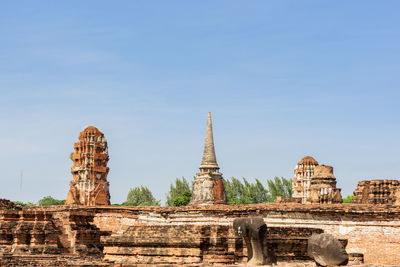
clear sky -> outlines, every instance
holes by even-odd
[[[81,130],[87,125],[94,125],[104,132],[109,144],[109,177],[112,203],[120,203],[125,200],[129,188],[141,185],[147,186],[158,199],[164,199],[170,183],[177,177],[192,178],[197,171],[201,160],[208,111],[212,112],[217,159],[225,178],[234,177],[257,178],[264,181],[275,176],[292,177],[295,165],[304,155],[310,155],[323,164],[332,165],[344,196],[351,193],[359,180],[377,178],[398,179],[400,174],[400,1],[233,1],[98,1],[9,1],[0,2],[0,163],[0,198],[35,202],[46,195],[65,200],[69,188],[71,163],[69,156]]]

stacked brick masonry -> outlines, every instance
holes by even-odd
[[[28,211],[19,211],[5,210],[0,212],[0,252],[7,253],[33,253],[48,254],[59,253],[58,238],[60,234],[55,224],[52,212],[30,210]]]
[[[26,208],[20,211],[16,210],[0,210],[0,266],[82,266],[88,262],[95,262],[97,266],[102,266],[102,247],[100,241],[100,235],[106,235],[102,232],[93,224],[93,212],[82,210],[77,211],[67,208],[51,207],[38,207]]]
[[[306,156],[299,161],[296,166],[294,172],[295,176],[294,176],[292,185],[293,189],[293,198],[301,198],[302,203],[306,203],[306,201],[309,196],[309,191],[311,179],[313,175],[315,166],[318,166],[319,164],[314,158],[310,156]]]
[[[333,173],[333,166],[319,165],[314,167],[314,173],[310,181],[311,181],[309,191],[310,195],[305,202],[310,203],[318,203],[323,204],[330,203],[328,204],[337,203],[342,203],[341,189],[336,187],[336,179]]]
[[[343,241],[347,240],[347,250],[353,253],[362,253],[366,263],[392,264],[400,263],[400,206],[355,204],[305,205],[290,203],[286,204],[262,204],[231,206],[227,205],[193,206],[175,208],[165,207],[65,206],[38,207],[26,208],[21,211],[0,210],[0,262],[26,258],[33,261],[32,258],[38,257],[37,261],[53,257],[60,261],[69,256],[71,260],[86,262],[90,257],[94,263],[109,259],[109,263],[123,261],[130,254],[129,259],[133,260],[141,253],[141,248],[146,247],[150,255],[155,252],[154,248],[164,244],[165,252],[170,252],[159,258],[160,262],[172,262],[186,249],[186,242],[192,244],[192,253],[199,262],[239,263],[245,261],[247,253],[242,241],[234,238],[232,223],[235,217],[262,216],[269,227],[271,241],[284,256],[291,256],[286,252],[292,250],[294,258],[304,255],[304,242],[311,233],[321,231],[332,234]],[[147,238],[157,236],[161,240],[153,242],[143,242]],[[124,236],[127,237],[125,245],[121,246]],[[139,239],[128,239],[135,234]],[[140,257],[148,257],[142,252]],[[125,255],[123,250],[128,248]]]
[[[347,250],[353,253],[363,253],[365,263],[379,263],[394,264],[400,262],[400,207],[387,205],[353,205],[349,204],[305,205],[289,203],[291,204],[265,204],[230,206],[220,205],[198,207],[168,208],[163,207],[119,208],[98,207],[95,215],[94,222],[100,229],[121,234],[130,226],[135,224],[158,225],[222,225],[231,226],[234,218],[249,216],[262,216],[266,222],[268,227],[320,229],[342,240],[347,240]],[[235,250],[235,240],[230,229],[228,237],[228,253],[234,252],[236,258],[240,252]]]
[[[400,204],[400,181],[396,180],[369,180],[365,181],[359,181],[356,189],[353,194],[354,196],[353,203],[366,204]]]
[[[213,264],[217,263],[222,264],[233,264],[234,260],[233,253],[227,253],[228,249],[228,243],[226,239],[229,230],[229,226],[207,225],[190,225],[138,225],[132,226],[122,234],[117,234],[110,237],[103,238],[105,260],[113,261],[117,263],[134,264],[143,263],[166,264],[175,264],[206,263]]]
[[[107,163],[109,159],[107,142],[102,132],[95,127],[89,126],[82,131],[79,135],[79,142],[74,143],[74,152],[71,159],[73,160],[74,164],[71,169],[71,171],[73,178],[70,184],[70,190],[67,196],[66,203],[68,205],[72,204],[93,206],[98,205],[110,205],[109,183],[107,181],[107,177],[109,170]]]
[[[0,198],[0,209],[13,209],[18,210],[22,209],[21,207],[15,204],[11,201],[7,199]]]

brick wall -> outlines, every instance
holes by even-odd
[[[160,207],[122,208],[116,209],[105,207],[97,211],[94,220],[98,228],[122,234],[126,228],[134,224],[155,225],[220,225],[231,226],[234,218],[250,216],[262,216],[268,227],[276,229],[282,228],[280,237],[284,236],[284,230],[297,229],[295,236],[299,236],[299,229],[319,229],[342,240],[347,240],[347,250],[354,253],[364,253],[365,263],[379,263],[394,264],[400,262],[400,207],[388,205],[362,205],[348,204],[304,205],[292,203],[288,204],[264,204],[229,206],[221,205],[198,207],[186,207],[174,208]],[[240,252],[235,251],[235,240],[227,251],[235,253],[235,258],[240,258]],[[228,240],[234,240],[233,232],[229,231]],[[296,240],[293,236],[290,242],[299,244],[302,240]],[[302,239],[308,239],[308,235]]]
[[[400,206],[352,204],[306,205],[292,203],[270,204],[241,205],[235,206],[226,205],[175,207],[127,207],[105,206],[86,207],[80,206],[59,206],[26,208],[21,211],[0,210],[0,262],[12,262],[25,257],[42,259],[46,257],[68,262],[68,254],[70,260],[87,262],[89,257],[103,264],[116,262],[165,263],[201,262],[218,263],[239,263],[245,261],[247,252],[242,240],[234,238],[232,223],[236,217],[259,216],[263,217],[268,227],[269,235],[269,243],[275,250],[279,260],[307,259],[305,252],[308,237],[314,232],[326,231],[347,244],[346,249],[353,253],[363,253],[365,263],[395,264],[400,262]]]

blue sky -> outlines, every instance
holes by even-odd
[[[236,177],[257,178],[264,181],[275,176],[292,177],[294,166],[304,155],[310,155],[323,164],[332,165],[343,195],[351,194],[359,180],[377,178],[398,179],[400,172],[400,103],[400,22],[399,1],[102,1],[2,1],[0,5],[0,160],[2,168],[0,178],[1,198],[34,202],[47,195],[62,199],[66,197],[71,179],[69,154],[84,126],[93,125],[102,130],[108,140],[110,153],[109,178],[112,203],[120,203],[125,200],[129,188],[141,185],[148,186],[158,199],[164,199],[170,183],[177,177],[191,178],[196,173],[201,160],[207,114],[212,111],[217,158],[225,178]]]

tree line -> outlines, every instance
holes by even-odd
[[[37,205],[41,206],[52,205],[63,205],[65,204],[65,200],[59,200],[54,198],[50,196],[46,196],[39,200],[37,203],[29,202],[13,201],[14,204],[21,206],[33,206]]]
[[[286,179],[282,177],[276,177],[271,180],[267,180],[265,185],[257,179],[253,182],[251,182],[244,178],[242,180],[232,177],[233,178],[223,180],[226,192],[227,202],[233,205],[275,202],[277,196],[290,197],[292,196],[292,179]],[[185,206],[190,202],[191,196],[191,185],[183,176],[182,178],[178,178],[172,183],[166,196],[166,206]],[[126,201],[119,205],[128,206],[159,206],[161,201],[160,200],[156,200],[151,191],[146,186],[141,186],[130,189]]]
[[[293,193],[292,188],[292,179],[287,179],[283,177],[276,177],[273,179],[267,179],[265,184],[256,178],[253,183],[244,178],[241,180],[234,177],[228,179],[224,179],[224,184],[226,192],[227,202],[232,205],[263,203],[275,203],[277,196],[287,197],[291,197]],[[166,196],[166,206],[184,206],[190,203],[191,195],[191,183],[183,177],[177,178],[170,185],[169,190]],[[127,195],[126,201],[120,204],[112,204],[122,206],[161,206],[161,200],[157,200],[146,186],[138,186],[130,189]],[[19,201],[12,201],[16,204],[22,206],[45,205],[63,205],[66,200],[60,200],[48,196],[39,200],[36,204],[31,202],[24,203]],[[343,199],[343,203],[351,203],[354,195],[349,195]]]

